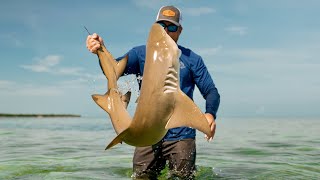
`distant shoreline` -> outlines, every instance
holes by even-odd
[[[10,114],[0,113],[0,117],[35,117],[39,118],[46,117],[81,117],[81,115],[71,114]]]

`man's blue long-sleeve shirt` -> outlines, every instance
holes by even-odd
[[[196,84],[202,95],[206,101],[206,113],[211,113],[216,119],[216,115],[220,102],[220,96],[216,87],[201,57],[189,49],[183,47],[179,45],[178,46],[182,53],[180,57],[180,87],[183,92],[192,99],[195,86]],[[146,46],[142,45],[133,48],[127,53],[121,57],[117,58],[118,61],[127,55],[128,57],[128,62],[124,74],[134,74],[137,76],[143,76],[143,72],[144,68],[146,52]],[[165,141],[186,139],[187,138],[195,138],[196,133],[194,129],[187,127],[179,127],[170,129],[164,138]],[[139,81],[139,85],[141,88],[141,84]]]

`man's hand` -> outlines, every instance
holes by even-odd
[[[103,40],[98,34],[94,33],[95,34],[89,35],[88,36],[86,40],[86,46],[89,51],[95,54],[97,53],[97,51],[101,46],[102,43],[103,45]]]
[[[206,113],[205,116],[208,122],[211,129],[211,133],[210,136],[205,135],[205,137],[207,141],[211,141],[213,138],[215,134],[216,126],[215,120],[213,115],[209,113]]]

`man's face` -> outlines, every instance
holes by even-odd
[[[164,29],[171,38],[176,42],[177,42],[182,31],[182,27],[180,26],[178,26],[178,27],[172,23],[168,21],[161,21],[157,23],[161,24],[160,25],[164,26]],[[175,30],[175,29],[176,28],[176,29],[176,31],[174,32],[171,31]],[[169,26],[175,26],[177,27],[171,27]]]

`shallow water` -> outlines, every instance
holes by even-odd
[[[112,150],[104,151],[105,145],[111,141],[115,135],[108,118],[91,118],[83,117],[81,118],[0,118],[0,179],[130,179],[131,173],[133,147],[125,144],[115,146]],[[320,119],[309,119],[261,118],[220,118],[217,123],[217,130],[215,140],[209,143],[204,140],[202,133],[198,132],[197,137],[197,169],[196,179],[320,179]],[[165,173],[160,178],[165,179]]]

